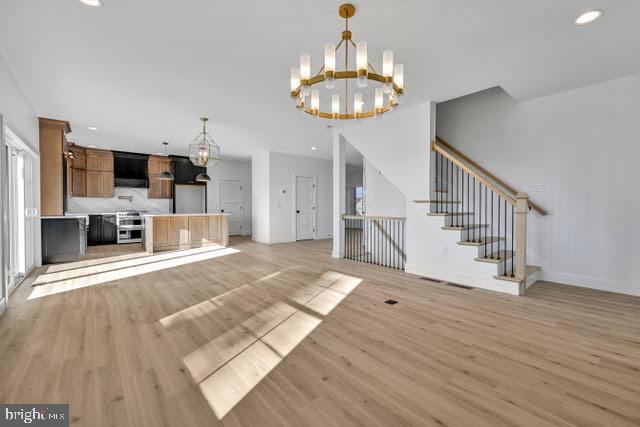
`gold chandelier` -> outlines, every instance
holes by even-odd
[[[311,59],[308,53],[300,54],[300,67],[291,68],[291,97],[296,101],[296,107],[311,115],[327,119],[340,120],[349,120],[380,116],[396,107],[403,92],[403,64],[393,64],[393,51],[387,50],[383,51],[382,74],[379,74],[369,62],[367,56],[367,44],[363,40],[356,43],[352,42],[352,34],[349,30],[349,19],[355,15],[355,7],[351,4],[344,4],[339,7],[339,15],[345,19],[345,29],[338,44],[326,42],[324,52],[324,65],[315,75],[311,77]],[[344,79],[344,96],[343,111],[341,112],[341,101],[339,93],[333,93],[331,97],[331,112],[320,111],[320,91],[311,87],[324,81],[326,89],[336,89],[336,80]],[[353,96],[352,109],[349,113],[349,80],[356,80],[357,88],[366,88],[369,81],[377,82],[380,86],[375,88],[374,106],[372,110],[364,111],[363,93],[356,91]],[[340,47],[344,47],[344,70],[340,71],[336,70],[336,57]],[[355,49],[356,59],[355,69],[349,70],[349,48]],[[311,97],[308,105],[305,101],[306,97]]]

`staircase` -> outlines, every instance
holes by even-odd
[[[526,265],[526,222],[530,209],[541,215],[547,215],[546,210],[529,200],[527,195],[516,190],[483,168],[478,164],[442,140],[438,138],[431,144],[431,183],[430,200],[414,200],[414,204],[428,204],[427,217],[442,217],[442,230],[446,233],[458,233],[457,245],[470,248],[475,262],[487,264],[494,267],[494,279],[513,283],[518,288],[511,292],[523,295],[525,290],[539,278],[540,267]]]

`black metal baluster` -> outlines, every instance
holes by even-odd
[[[478,224],[482,224],[482,189],[481,184],[482,183],[478,182],[478,196],[479,206],[478,210],[479,218]],[[482,243],[482,230],[479,230],[479,237],[478,241]]]
[[[515,277],[514,264],[515,253],[514,252],[514,242],[515,238],[514,221],[514,205],[512,205],[511,208],[511,214],[512,218],[511,225],[511,236],[512,234],[511,245],[512,255],[511,262],[512,266],[511,271],[511,277]]]
[[[475,223],[476,215],[476,184],[475,175],[472,179],[473,191],[473,212],[474,212],[472,216],[473,220],[472,223]],[[475,228],[473,228],[473,232],[472,241],[476,243],[476,232]]]
[[[401,233],[399,248],[401,249],[400,253],[401,265],[401,269],[404,270],[404,258],[402,254],[403,253],[404,245],[404,241],[405,231],[404,229],[405,225],[404,221],[401,221],[402,235]]]
[[[501,198],[502,197],[498,196],[497,201],[497,205],[498,209],[497,213],[498,227],[497,226],[498,232],[498,239],[497,243],[498,245],[496,255],[496,259],[500,260],[500,225],[501,215],[500,211],[501,205]]]
[[[500,259],[500,196],[498,196],[498,250],[496,253],[496,259]],[[493,247],[491,247],[491,251],[493,252]]]
[[[349,236],[350,238],[349,229],[349,219],[345,219],[345,226],[344,224],[345,230],[344,238],[345,252],[345,258],[349,259],[350,252],[349,249]]]
[[[436,212],[440,212],[440,210],[439,199],[437,190],[440,184],[439,169],[439,158],[437,150],[435,153],[435,166],[436,170],[435,175],[435,188],[436,208]]]
[[[493,224],[494,224],[493,220],[494,202],[494,193],[492,189],[491,192],[491,231],[493,231]],[[491,246],[491,254],[490,258],[493,259],[493,251]],[[486,258],[486,254],[485,252],[485,256]]]
[[[485,209],[484,214],[485,222],[489,222],[486,220],[488,219],[487,212],[487,187],[484,185]],[[485,257],[486,257],[486,253],[487,235],[487,228],[489,227],[484,227],[483,226],[485,238],[484,236],[485,253]],[[479,231],[482,232],[482,229]]]
[[[505,240],[504,247],[504,270],[505,268],[504,275],[508,274],[507,273],[507,202],[505,198],[504,203],[504,213],[505,217],[504,224],[504,236]]]
[[[465,209],[464,202],[465,198],[464,183],[464,169],[461,168],[462,182],[461,191],[462,189],[461,206],[461,225],[464,229],[465,221]]]

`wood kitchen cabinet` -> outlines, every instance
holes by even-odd
[[[114,193],[113,155],[111,151],[86,149],[86,169],[85,173],[86,187],[86,197],[101,197],[108,198],[113,197]]]
[[[191,246],[196,246],[204,244],[209,242],[209,224],[208,217],[202,216],[189,216],[189,226],[191,242]]]
[[[167,214],[163,215],[145,215],[143,246],[147,253],[170,250],[181,250],[195,247],[221,245],[226,247],[229,243],[228,230],[229,214],[206,214],[184,215]]]
[[[71,168],[71,189],[70,194],[74,197],[86,197],[86,191],[87,193],[86,184],[86,170]]]
[[[66,144],[66,136],[71,130],[69,122],[44,118],[39,118],[39,143],[40,165],[40,209],[43,216],[52,215],[64,215],[64,176],[66,172],[63,166],[63,154]]]
[[[153,241],[157,246],[164,247],[169,245],[169,240],[168,236],[169,232],[169,217],[160,217],[158,218],[154,218],[153,223]]]
[[[148,177],[149,181],[148,198],[170,199],[172,196],[172,192],[173,182],[170,180],[159,180],[158,177],[161,172],[171,172],[171,159],[161,156],[153,156],[149,156],[148,167]]]
[[[190,236],[189,221],[189,217],[170,217],[169,220],[169,230],[168,232],[169,246],[177,246],[182,249],[183,248],[189,247],[191,240]]]

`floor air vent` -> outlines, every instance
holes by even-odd
[[[388,299],[390,300],[386,300],[385,303],[386,304],[393,305],[397,303],[397,301],[396,300]]]

